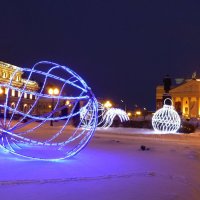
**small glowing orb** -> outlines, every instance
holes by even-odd
[[[1,102],[0,107],[1,116],[0,121],[0,147],[6,151],[18,156],[35,159],[48,160],[54,160],[65,159],[75,155],[83,149],[91,138],[96,128],[97,124],[98,108],[96,99],[90,88],[83,79],[68,67],[47,61],[43,61],[35,64],[32,69],[28,68],[22,68],[14,67],[9,82],[0,84],[0,95],[3,91],[5,94],[5,103]],[[89,107],[91,112],[87,118],[90,126],[85,129],[81,127],[80,112],[80,106]],[[27,79],[20,79],[16,85],[16,76],[23,73],[27,75]],[[11,92],[15,91],[17,95],[14,104],[11,104],[12,99]],[[51,85],[52,88],[48,90]],[[38,83],[34,81],[36,79]],[[82,119],[85,120],[84,116]]]
[[[175,111],[173,106],[171,105],[165,105],[165,101],[164,104],[163,108],[160,109],[156,111],[152,118],[152,125],[155,131],[157,132],[174,133],[179,129],[181,122],[181,120],[177,112]]]
[[[130,117],[133,115],[131,114],[133,113],[129,112],[126,114]]]
[[[112,107],[112,103],[110,101],[106,101],[106,103],[104,105],[105,109],[106,107],[107,109]]]

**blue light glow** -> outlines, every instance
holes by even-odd
[[[5,103],[0,103],[0,109],[4,111],[3,119],[0,119],[0,147],[9,152],[15,155],[27,158],[46,160],[54,160],[65,159],[77,154],[80,150],[84,148],[92,136],[97,126],[97,119],[98,107],[96,99],[94,95],[83,79],[73,71],[67,67],[52,62],[42,61],[35,64],[32,69],[26,68],[16,68],[13,74],[11,75],[10,80],[7,84],[0,84],[0,88],[7,88],[7,92],[5,96]],[[90,116],[87,127],[83,128],[81,126],[83,118],[73,127],[73,122],[80,114],[80,110],[75,109],[80,104],[84,107],[90,107]],[[18,71],[28,74],[27,78],[24,82],[22,87],[16,87],[14,83],[14,79]],[[47,93],[48,84],[49,85],[53,83],[57,85],[55,87],[59,87],[59,95],[51,95]],[[32,80],[39,80],[43,83],[37,91],[27,89]],[[10,104],[11,99],[10,90],[14,90],[20,94],[18,97],[14,97],[16,101],[14,109]],[[25,93],[29,95],[35,95],[35,100],[28,100],[23,98]],[[32,103],[26,111],[22,109],[26,102]],[[46,106],[45,108],[45,112],[41,113],[40,104]],[[51,104],[53,107],[52,111],[47,108],[47,104]],[[61,116],[61,114],[64,109],[68,109],[68,112]],[[70,101],[72,106],[69,108],[65,101]],[[54,127],[50,127],[51,119],[54,123]],[[15,120],[15,116],[19,116],[19,120]]]

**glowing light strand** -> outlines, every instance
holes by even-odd
[[[13,154],[24,158],[28,158],[46,160],[56,160],[68,158],[78,153],[88,142],[94,133],[97,123],[97,115],[98,109],[97,102],[91,90],[80,76],[67,67],[59,65],[55,63],[46,61],[42,61],[35,64],[32,69],[24,68],[23,69],[17,68],[12,75],[8,84],[0,84],[0,87],[7,88],[7,92],[5,102],[5,104],[0,104],[0,108],[4,108],[4,114],[3,123],[0,119],[0,147],[4,149],[4,151],[8,151]],[[80,115],[80,110],[77,111],[76,106],[81,103],[81,102],[91,108],[90,117],[87,129],[81,128],[82,120],[78,123],[76,127],[72,127],[71,124],[75,118]],[[51,99],[53,98],[56,102],[53,110],[38,116],[31,115],[41,99]],[[28,84],[35,74],[37,76],[42,76],[43,80],[43,84],[39,92],[37,92],[27,90]],[[62,86],[58,96],[53,95],[53,96],[46,94],[44,91],[48,83],[50,83],[54,80],[57,81]],[[20,88],[13,86],[13,81],[15,76],[19,70],[23,72],[30,73],[22,88]],[[35,95],[36,99],[26,112],[20,110],[19,106],[23,101],[24,93]],[[54,134],[44,135],[38,134],[38,130],[49,131],[49,124],[50,120],[65,120],[62,124],[62,126],[55,126]],[[20,92],[15,108],[10,107],[10,90],[14,90]],[[63,109],[67,109],[67,105],[59,105],[67,100],[72,101],[73,106],[69,114],[62,116],[57,116]],[[73,91],[72,94],[64,95],[64,93],[70,85],[70,92],[73,86],[74,93]],[[44,66],[49,68],[47,72],[35,68],[43,67]],[[20,115],[21,119],[17,121],[13,119],[16,114]],[[62,70],[62,76],[64,77],[59,77],[56,73],[58,70]],[[22,120],[29,118],[29,121],[22,124]],[[63,76],[64,72],[67,76]],[[35,121],[40,120],[40,123]],[[12,113],[8,115],[9,111]]]
[[[109,109],[108,109],[106,113],[103,116],[103,123],[102,127],[110,127],[113,123],[115,117],[118,116],[121,122],[128,121],[129,119],[128,115],[127,114],[124,110],[117,108],[111,108]]]
[[[102,104],[98,102],[98,126],[100,127],[107,128],[111,126],[112,125],[114,120],[116,116],[118,116],[121,122],[128,121],[129,119],[128,115],[127,114],[124,110],[117,108],[105,108]],[[88,118],[90,119],[91,108],[87,105],[81,108],[80,117],[82,120],[82,126],[84,127],[88,127]]]

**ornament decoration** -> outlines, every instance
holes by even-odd
[[[102,104],[98,102],[98,127],[107,128],[111,126],[112,125],[115,118],[116,117],[118,116],[121,122],[127,121],[129,120],[129,116],[128,115],[124,110],[117,108],[107,108]],[[84,107],[82,108],[81,109],[80,117],[81,119],[83,128],[84,127],[89,127],[87,118],[91,118],[90,117],[91,110],[90,107]],[[85,116],[87,117],[82,117]],[[86,113],[88,114],[85,114]]]
[[[3,118],[0,119],[0,147],[5,151],[21,157],[34,159],[56,161],[56,160],[65,159],[75,155],[84,148],[91,138],[92,137],[97,125],[98,108],[96,99],[90,88],[82,78],[68,67],[47,61],[42,61],[37,63],[31,68],[20,68],[16,67],[14,73],[11,75],[10,80],[7,84],[0,84],[1,91],[7,91],[5,97],[5,103],[0,102],[0,110],[3,111]],[[82,120],[85,120],[85,116],[87,116],[88,123],[85,129],[81,127],[82,122],[80,119],[80,106],[91,108],[89,118],[86,112],[82,117]],[[16,75],[19,73],[26,73],[28,78],[21,80],[22,87],[15,87]],[[47,89],[53,82],[59,88],[54,95],[52,92],[48,94]],[[14,91],[19,94],[15,104],[11,104],[11,97],[10,93]],[[33,85],[38,83],[32,80],[40,80],[41,84],[37,91],[31,89]],[[32,103],[29,105],[25,104],[27,95]],[[45,107],[46,111],[40,114],[41,106]],[[47,104],[49,102],[53,109],[47,109]],[[54,126],[50,127],[50,122],[54,122]],[[71,107],[65,102],[70,102]],[[29,97],[33,98],[31,101]],[[40,102],[47,102],[42,104]]]
[[[114,118],[118,116],[121,122],[127,121],[129,120],[129,116],[128,115],[124,110],[117,108],[111,108],[109,109],[108,109],[106,113],[103,116],[103,123],[102,127],[109,127],[113,124]]]
[[[175,133],[179,129],[181,122],[181,120],[178,114],[175,110],[172,104],[172,100],[168,98],[167,97],[164,101],[164,107],[156,111],[152,118],[152,125],[154,129],[156,132],[171,133]],[[171,103],[171,105],[167,105],[166,102],[166,101],[170,101]]]

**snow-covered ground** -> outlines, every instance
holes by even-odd
[[[84,150],[74,157],[70,159],[60,162],[51,162],[23,160],[6,153],[0,153],[0,198],[3,200],[14,200],[33,199],[41,200],[45,199],[70,200],[82,199],[93,200],[177,200],[200,200],[200,131],[192,134],[154,134],[153,130],[126,128],[116,128],[102,129],[98,128],[94,136]],[[144,144],[149,150],[142,151],[140,148]]]

